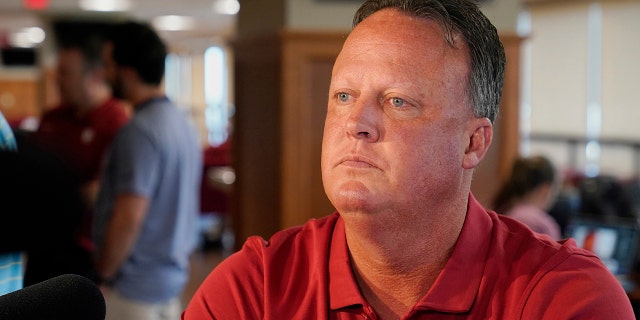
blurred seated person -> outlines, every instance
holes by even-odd
[[[633,217],[640,218],[640,175],[629,179],[622,181],[622,187],[625,194],[629,202],[629,208],[630,212],[629,214]]]
[[[125,104],[112,97],[111,89],[106,79],[103,57],[107,49],[106,32],[108,25],[99,23],[83,22],[57,22],[54,27],[58,44],[56,77],[61,104],[43,115],[39,127],[34,136],[33,142],[39,147],[61,160],[75,178],[84,203],[81,226],[76,230],[77,254],[78,263],[91,264],[93,245],[90,234],[92,218],[98,186],[98,179],[106,152],[119,129],[128,121],[129,116]],[[29,262],[24,282],[38,282],[56,276],[45,263],[58,253],[48,250],[29,252]]]
[[[580,180],[578,186],[580,194],[580,212],[585,214],[603,216],[613,218],[619,217],[628,218],[637,218],[633,208],[633,203],[634,195],[629,193],[628,187],[624,185],[628,183],[617,177],[609,175],[601,174],[594,177],[586,177]]]
[[[556,172],[552,162],[543,156],[519,157],[513,164],[510,176],[502,186],[493,202],[494,207],[496,212],[513,218],[523,223],[536,232],[548,235],[556,241],[562,238],[560,227],[553,217],[546,212],[553,204],[557,196],[557,189]]]
[[[548,214],[553,217],[560,227],[562,235],[566,237],[571,220],[581,211],[581,198],[580,191],[578,187],[579,183],[584,177],[584,173],[573,169],[566,169],[561,173],[562,177],[561,185],[559,189],[558,194],[554,203],[548,210]]]

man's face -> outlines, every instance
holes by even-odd
[[[57,82],[61,99],[63,103],[67,103],[73,106],[77,106],[87,99],[88,83],[90,80],[90,73],[85,64],[84,57],[79,49],[62,49],[58,51],[57,78]]]
[[[464,191],[464,171],[463,158],[469,145],[470,123],[475,118],[468,102],[467,85],[469,70],[468,49],[461,40],[456,43],[457,48],[453,48],[445,42],[439,25],[432,21],[409,17],[394,10],[386,9],[367,18],[352,31],[334,65],[330,87],[328,109],[324,131],[322,157],[322,174],[325,190],[333,205],[343,214],[354,212],[366,213],[425,210],[424,206],[441,205]]]

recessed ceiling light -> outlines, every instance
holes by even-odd
[[[106,12],[113,11],[126,11],[131,9],[131,2],[128,0],[80,0],[79,5],[83,10],[90,11],[102,11]]]
[[[238,13],[240,9],[240,4],[238,0],[215,0],[212,5],[213,10],[215,13],[229,15],[234,15]]]
[[[21,47],[28,48],[37,46],[45,40],[46,35],[43,29],[39,27],[29,27],[27,28],[23,28],[16,32],[10,34],[9,38],[9,42],[12,46],[17,47]]]
[[[189,30],[195,28],[195,21],[193,17],[187,16],[169,15],[164,16],[160,16],[156,17],[152,20],[152,24],[157,30],[174,31]]]

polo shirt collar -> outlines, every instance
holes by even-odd
[[[486,211],[470,193],[469,198],[466,218],[458,240],[451,255],[444,268],[427,294],[416,304],[415,309],[427,310],[455,313],[462,313],[470,310],[477,296],[487,261],[492,233],[492,221]]]
[[[433,310],[452,313],[463,313],[470,310],[479,289],[485,267],[492,231],[492,221],[478,201],[470,193],[466,218],[458,240],[451,255],[444,268],[429,291],[416,305],[414,309],[425,310]],[[366,305],[355,280],[352,270],[345,237],[344,221],[339,216],[332,238],[329,263],[329,288],[330,308],[334,310],[359,305]]]

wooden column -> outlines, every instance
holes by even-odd
[[[282,215],[281,226],[286,227],[302,224],[311,218],[327,215],[335,210],[325,195],[321,177],[320,161],[322,138],[326,113],[331,73],[335,59],[342,47],[347,33],[286,31],[282,34],[283,46],[283,104],[281,137],[283,142],[282,163]]]

